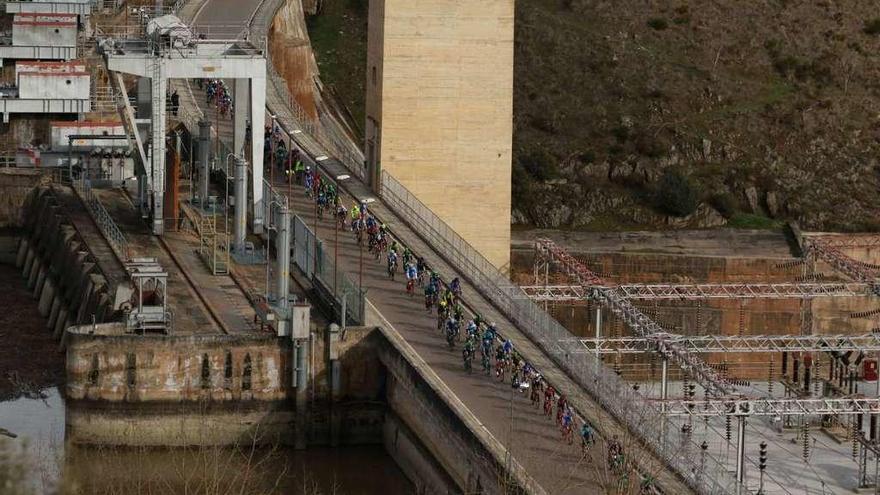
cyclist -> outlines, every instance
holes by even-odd
[[[454,347],[455,340],[458,333],[458,322],[451,316],[446,319],[446,340],[449,347],[452,348]]]
[[[457,297],[461,297],[461,289],[460,280],[457,276],[451,281],[450,285],[450,289],[453,294]]]
[[[554,388],[550,385],[548,385],[544,392],[544,400],[543,407],[545,416],[551,416],[552,414],[553,401],[554,401],[556,393]]]
[[[396,269],[397,265],[397,253],[394,251],[390,251],[387,256],[388,262],[388,273],[392,281],[395,280]]]
[[[417,280],[418,274],[416,266],[411,261],[408,263],[405,262],[405,274],[407,282],[406,288],[407,292],[411,297],[414,293],[416,280]]]
[[[463,356],[465,370],[469,373],[473,372],[472,371],[472,362],[474,355],[474,341],[470,337],[466,341],[462,352]]]
[[[480,358],[480,362],[483,366],[483,372],[487,377],[492,370],[492,364],[489,358],[489,352],[486,352],[485,348],[482,348],[480,354],[482,355]]]
[[[467,338],[472,338],[477,339],[479,331],[477,326],[474,320],[470,320],[466,328]]]
[[[566,406],[565,410],[562,417],[562,437],[569,445],[572,444],[572,427],[573,421],[571,408]]]
[[[416,263],[419,276],[419,284],[424,286],[426,277],[428,272],[428,267],[426,263],[422,257],[418,257]]]
[[[312,194],[314,182],[314,176],[311,170],[311,166],[307,166],[305,176],[305,185],[304,185],[307,196],[310,198],[312,197]]]
[[[580,430],[580,434],[582,442],[582,450],[585,451],[588,445],[591,445],[595,443],[593,429],[589,423],[585,421],[582,425]]]
[[[434,300],[436,293],[434,286],[430,284],[426,284],[424,288],[425,305],[426,311],[431,312],[434,304]]]
[[[412,252],[408,247],[404,247],[403,253],[402,254],[402,258],[405,265],[411,264],[410,263],[415,260],[413,260],[414,257]]]

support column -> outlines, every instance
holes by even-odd
[[[287,205],[282,205],[279,210],[276,243],[276,253],[278,266],[276,270],[277,278],[277,289],[278,305],[282,308],[288,308],[289,286],[289,270],[290,260],[291,238],[290,232],[291,226],[291,212]]]
[[[211,126],[209,122],[203,120],[199,122],[198,150],[199,154],[199,171],[198,194],[202,208],[206,208],[209,191],[210,165],[210,144]]]
[[[595,337],[597,340],[601,338],[601,330],[602,320],[601,309],[601,305],[597,305],[595,316]],[[599,344],[597,341],[596,360],[596,368],[598,373],[599,366],[601,366],[601,355],[599,349]]]
[[[233,152],[237,156],[244,158],[248,115],[250,115],[250,85],[247,79],[239,78],[234,80],[234,123],[233,146]]]
[[[296,449],[305,449],[307,445],[308,431],[308,390],[310,336],[310,308],[308,304],[297,304],[291,306],[290,317],[291,330],[290,334],[293,356],[293,370],[292,383],[295,388],[295,403],[296,419],[294,444]]]
[[[255,234],[261,234],[263,230],[263,171],[265,131],[266,111],[265,107],[266,99],[266,87],[265,70],[261,70],[257,76],[250,80],[251,89],[250,100],[252,139],[252,147],[251,164],[253,200],[253,229]]]
[[[151,146],[151,162],[152,166],[150,184],[152,191],[151,203],[152,209],[153,234],[161,236],[164,232],[163,208],[165,177],[165,146],[166,110],[166,103],[167,81],[164,77],[164,61],[156,58],[153,63],[159,64],[154,67],[151,84],[152,91]]]
[[[736,470],[737,487],[736,490],[737,495],[741,494],[745,478],[745,467],[744,456],[745,447],[744,443],[745,439],[745,430],[746,416],[737,416],[737,447]]]
[[[245,240],[247,228],[246,222],[247,216],[247,162],[243,159],[239,158],[235,158],[234,195],[235,200],[234,215],[233,251],[239,253],[244,253],[245,247]]]

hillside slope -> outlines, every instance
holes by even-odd
[[[875,3],[856,0],[713,0],[691,1],[597,0],[517,0],[515,64],[514,223],[593,230],[629,228],[730,225],[752,227],[778,225],[767,217],[798,220],[807,229],[880,230],[880,164],[880,19]],[[333,44],[362,48],[363,32],[349,29]],[[330,65],[339,52],[315,46],[319,61]],[[345,100],[356,106],[361,94],[346,94],[344,83],[335,85]],[[363,9],[349,8],[344,15],[350,20]],[[358,5],[357,0],[335,0]]]

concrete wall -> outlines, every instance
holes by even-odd
[[[86,73],[51,74],[21,72],[19,76],[19,98],[24,99],[41,99],[45,98],[62,99],[77,99],[88,100],[90,96],[90,75]]]
[[[463,493],[506,494],[527,493],[542,494],[543,490],[515,459],[507,460],[504,445],[494,437],[380,313],[368,301],[366,318],[369,325],[377,325],[380,336],[378,347],[379,358],[386,370],[385,396],[389,408],[406,430],[407,437],[420,439],[425,449],[436,462],[437,470],[446,473],[454,486]],[[433,469],[416,461],[396,460],[405,470],[418,468],[424,471],[415,479],[421,479],[417,486],[421,493],[447,493],[446,485],[432,486],[429,481],[438,479]],[[407,447],[397,452],[386,437],[386,446],[391,455],[418,451]],[[393,435],[399,435],[394,425],[390,425]]]
[[[91,325],[70,327],[67,331],[67,398],[75,400],[97,400],[115,402],[209,401],[216,402],[247,400],[263,401],[286,400],[290,389],[290,348],[287,342],[271,335],[210,335],[206,336],[126,335],[122,324],[107,324],[94,331]]]
[[[70,15],[16,14],[13,24],[13,46],[55,46],[76,47],[78,28],[75,14]]]
[[[374,172],[379,168],[388,171],[496,266],[506,268],[509,260],[512,138],[514,0],[486,0],[479,2],[464,2],[457,0],[372,0],[370,4],[370,31],[367,72],[367,112],[365,152]]]

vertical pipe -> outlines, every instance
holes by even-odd
[[[792,379],[795,384],[799,384],[799,380],[800,362],[797,355],[795,355],[793,361],[793,368]]]
[[[210,168],[209,164],[210,156],[210,133],[211,125],[206,121],[203,120],[199,122],[199,134],[198,145],[200,168],[198,195],[200,199],[200,203],[204,209],[207,205],[207,201],[209,193],[209,176]]]
[[[247,197],[247,162],[240,158],[235,158],[235,180],[234,195],[235,199],[234,218],[234,226],[233,251],[243,254],[245,245],[246,225]]]
[[[804,357],[803,389],[805,393],[809,393],[811,373],[811,366],[812,362],[811,356],[808,355]]]
[[[744,456],[745,425],[746,417],[744,416],[738,416],[737,437],[737,448],[736,471],[737,482],[736,492],[738,495],[742,493],[741,491],[744,484],[745,469]]]
[[[597,306],[595,316],[595,338],[597,339],[596,358],[596,366],[597,372],[601,364],[601,356],[599,350],[599,344],[598,339],[600,339],[602,334],[601,329],[602,321],[601,310],[601,306]]]
[[[788,352],[783,351],[785,352],[782,352],[782,373],[783,381],[787,375],[788,369]]]
[[[277,295],[280,307],[286,309],[288,306],[289,282],[290,247],[291,239],[290,233],[291,215],[290,210],[286,204],[280,207],[279,216],[279,223],[277,228],[276,245],[278,269],[276,270],[277,282]],[[236,211],[238,211],[238,202],[236,202]]]

